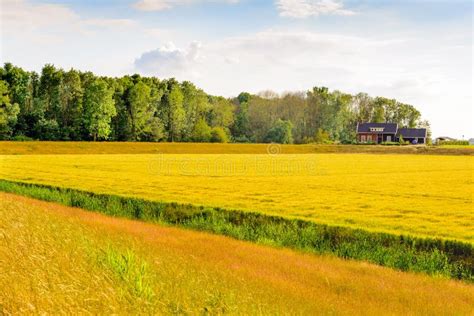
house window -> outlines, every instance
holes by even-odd
[[[361,135],[361,142],[364,143],[366,142],[366,136],[365,135]]]
[[[391,135],[388,135],[386,139],[387,142],[391,142],[392,140]]]

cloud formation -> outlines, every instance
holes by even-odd
[[[288,89],[306,89],[317,82],[330,86],[347,87],[353,81],[368,85],[376,84],[384,74],[373,74],[374,69],[381,67],[389,69],[389,73],[403,71],[400,65],[388,66],[384,57],[392,50],[407,45],[404,40],[376,40],[359,37],[300,31],[281,31],[272,29],[245,36],[231,37],[221,40],[204,43],[192,42],[187,49],[178,48],[171,43],[154,50],[143,53],[135,62],[136,69],[144,74],[162,77],[176,77],[182,79],[193,79],[214,93],[230,95],[238,93],[238,89],[246,89],[256,91],[270,88],[282,91]],[[393,78],[386,78],[390,83]]]
[[[55,28],[58,33],[69,31],[86,32],[102,28],[113,28],[128,27],[136,25],[136,22],[130,19],[113,19],[105,18],[85,19],[80,16],[74,11],[65,5],[46,3],[36,3],[26,0],[2,0],[2,10],[0,10],[0,15],[2,22],[3,31],[13,34],[25,34],[29,33],[44,36],[45,29]]]
[[[163,77],[173,77],[178,76],[183,73],[191,74],[195,66],[199,61],[201,46],[202,46],[200,42],[195,41],[191,43],[187,49],[182,49],[178,48],[171,42],[155,50],[143,53],[140,57],[135,60],[135,67],[143,73]]]
[[[313,16],[324,15],[343,15],[347,16],[356,14],[355,12],[344,8],[344,4],[340,1],[334,0],[278,0],[276,4],[279,11],[280,16],[286,17],[297,18],[305,18]]]
[[[176,6],[189,5],[207,2],[210,3],[226,3],[231,4],[240,2],[238,0],[140,0],[133,4],[133,7],[139,10],[144,11],[160,11],[170,9]]]

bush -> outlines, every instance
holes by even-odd
[[[269,143],[293,144],[293,138],[292,134],[293,124],[289,121],[278,119],[270,129],[265,137],[264,142]]]
[[[233,142],[238,143],[251,143],[251,141],[248,137],[244,136],[233,137]]]
[[[191,139],[196,142],[209,142],[211,139],[211,132],[212,132],[211,128],[204,119],[200,119],[196,124],[193,131]]]
[[[32,141],[35,140],[30,137],[23,135],[18,135],[11,138],[12,141]]]
[[[402,141],[398,142],[382,142],[381,145],[390,146],[402,146],[411,144],[407,141]]]
[[[331,143],[329,133],[320,128],[319,127],[314,137],[314,141],[319,144],[326,144]]]
[[[214,127],[211,132],[211,134],[210,141],[214,143],[225,143],[229,142],[229,139],[227,134],[225,130],[221,127]]]
[[[41,135],[41,139],[44,140],[58,140],[60,135],[59,130],[59,125],[57,121],[53,119],[41,119],[36,123],[35,128],[36,135]]]
[[[443,141],[439,141],[438,144],[439,145],[453,145],[470,146],[469,141],[465,140],[447,140]]]

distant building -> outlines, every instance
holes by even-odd
[[[470,138],[469,141],[469,145],[474,145],[474,138]]]
[[[427,133],[427,129],[423,128],[398,128],[398,123],[358,123],[357,128],[357,141],[361,143],[374,143],[378,144],[384,142],[398,142],[402,136],[404,141],[408,141],[412,144],[426,144]]]
[[[435,143],[438,144],[443,141],[456,141],[457,139],[446,136],[440,136],[435,139]]]

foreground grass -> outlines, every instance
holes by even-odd
[[[387,155],[357,154],[254,155],[163,155],[10,155],[0,156],[0,178],[11,180],[79,189],[92,192],[142,198],[157,201],[174,202],[259,212],[321,223],[390,233],[458,240],[474,243],[473,183],[474,158],[469,156]]]
[[[238,239],[277,246],[294,248],[315,253],[333,254],[340,257],[364,260],[405,271],[424,272],[433,275],[474,281],[474,247],[466,243],[427,238],[417,238],[370,232],[341,227],[331,227],[314,223],[269,216],[257,213],[233,211],[184,205],[155,202],[110,195],[100,195],[88,192],[39,185],[19,183],[0,180],[0,191],[10,192],[49,201],[59,202],[64,205],[79,207],[104,213],[108,215],[137,219],[156,223],[169,224],[231,236]]]
[[[362,145],[317,145],[313,144],[303,145],[277,145],[278,149],[270,149],[268,144],[216,144],[194,143],[159,143],[115,142],[55,142],[41,141],[22,142],[0,141],[0,155],[51,154],[154,154],[158,153],[169,154],[265,154],[276,151],[282,154],[338,153],[363,153],[386,154],[423,154],[446,155],[474,155],[474,146],[453,147],[437,146],[384,146]]]
[[[351,314],[470,315],[474,302],[474,287],[468,284],[395,271],[367,264],[340,260],[335,258],[307,255],[255,245],[218,236],[114,218],[4,193],[0,193],[0,313],[58,313],[73,314],[96,313],[217,314]]]

